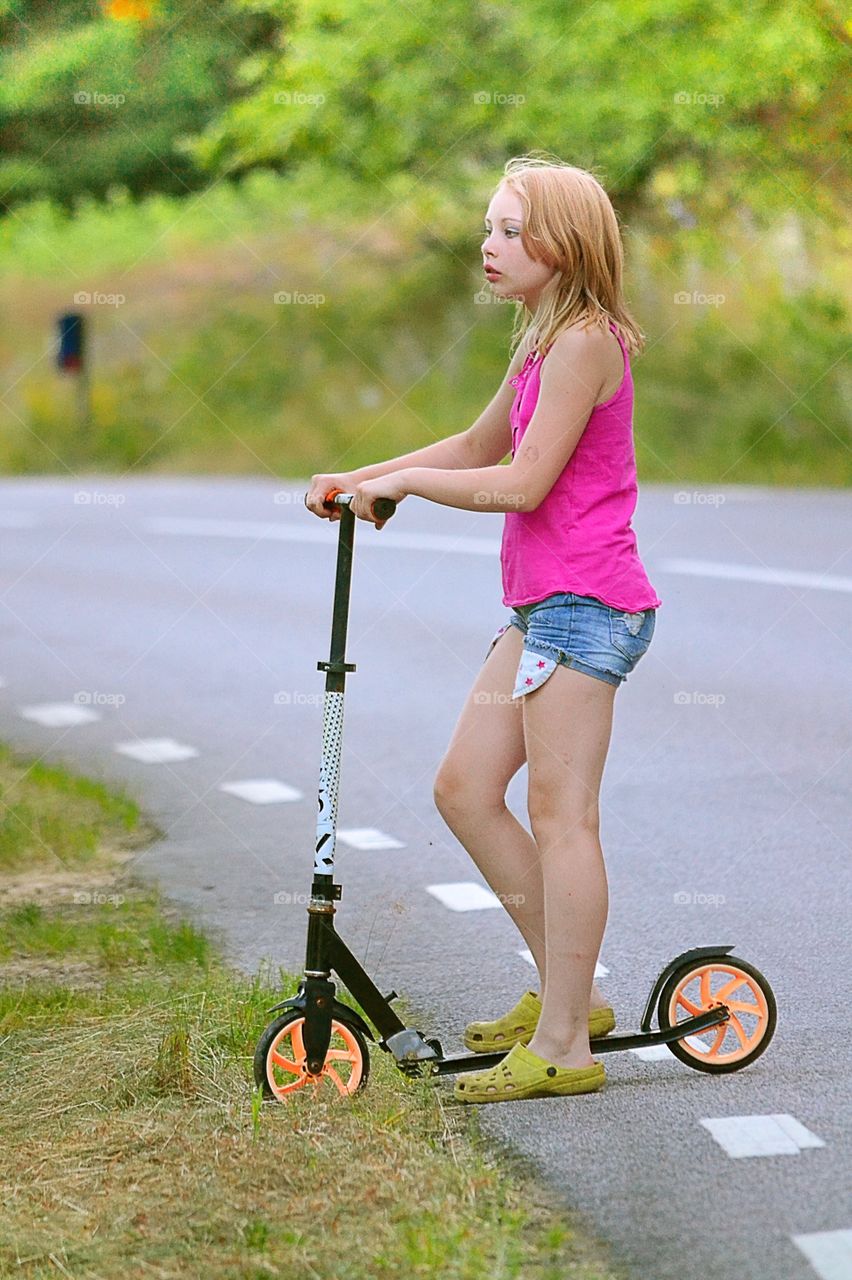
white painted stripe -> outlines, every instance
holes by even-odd
[[[459,882],[457,883],[446,883],[427,886],[427,891],[432,894],[451,910],[458,912],[502,907],[501,901],[489,890],[476,882]]]
[[[179,743],[170,737],[159,739],[136,740],[115,745],[115,751],[146,763],[162,763],[182,760],[199,755],[195,748]]]
[[[811,1132],[791,1115],[781,1114],[733,1116],[701,1119],[700,1124],[707,1129],[719,1145],[733,1158],[787,1154],[798,1154],[801,1149],[825,1146],[824,1142]]]
[[[49,727],[62,727],[92,722],[101,719],[100,713],[73,703],[53,703],[36,705],[19,708],[20,714],[24,718]]]
[[[311,515],[311,523],[304,524],[184,517],[151,517],[141,522],[150,532],[169,535],[252,539],[329,544],[336,543],[337,533]],[[358,520],[357,525],[364,526],[364,536],[359,537],[358,548],[389,547],[393,550],[405,549],[494,556],[500,552],[499,540],[460,535],[428,534],[391,530],[389,523],[380,531],[368,528],[368,522]]]
[[[220,784],[218,789],[254,804],[262,805],[276,803],[297,801],[303,799],[303,793],[297,789],[276,779],[252,779],[243,781]]]
[[[792,1240],[809,1261],[820,1280],[848,1280],[852,1273],[852,1229],[837,1230],[791,1235]]]
[[[596,962],[594,973],[594,980],[609,975],[609,969],[599,962]],[[529,949],[522,949],[517,953],[531,965],[535,966],[535,962],[532,954]]]
[[[357,828],[337,829],[336,838],[355,848],[374,850],[379,849],[406,848],[405,844],[390,835],[375,828]]]
[[[852,578],[842,576],[784,569],[776,569],[686,558],[665,558],[654,562],[654,570],[658,571],[765,583],[775,585],[786,585],[846,592],[852,592]]]
[[[672,1060],[671,1052],[665,1044],[651,1045],[634,1048],[628,1051],[634,1054],[640,1059],[648,1061],[656,1061],[666,1059]]]

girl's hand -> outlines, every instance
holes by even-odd
[[[341,507],[334,506],[330,509],[323,505],[324,498],[332,489],[337,489],[345,493],[354,493],[356,484],[350,473],[319,473],[311,477],[310,487],[305,496],[305,504],[309,511],[321,518],[334,522],[340,519],[341,513]]]
[[[354,489],[354,497],[350,506],[355,516],[375,524],[377,529],[381,529],[387,521],[377,521],[371,511],[372,503],[378,498],[390,498],[399,504],[407,495],[404,471],[396,471],[376,478],[358,483]]]

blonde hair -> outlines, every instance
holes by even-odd
[[[523,343],[526,354],[534,349],[545,350],[562,330],[578,322],[608,330],[609,321],[616,325],[631,355],[641,352],[647,340],[628,310],[622,294],[624,255],[619,222],[606,191],[592,173],[561,161],[526,155],[510,159],[494,192],[507,185],[519,196],[524,210],[521,240],[528,257],[557,269],[545,287],[533,314],[522,300],[517,301],[511,347],[513,352]]]

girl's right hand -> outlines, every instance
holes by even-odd
[[[310,486],[305,497],[305,504],[309,510],[319,517],[335,522],[341,518],[341,508],[335,505],[330,509],[323,505],[324,498],[331,490],[336,489],[346,493],[353,492],[356,484],[351,473],[321,473],[312,476]]]

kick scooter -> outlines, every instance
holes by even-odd
[[[349,1097],[366,1087],[370,1065],[368,1041],[376,1042],[408,1076],[440,1076],[493,1067],[505,1056],[504,1051],[445,1056],[439,1040],[403,1023],[391,1006],[398,993],[382,994],[334,928],[334,915],[343,887],[333,877],[342,738],[345,676],[357,668],[344,660],[356,518],[350,508],[353,495],[334,488],[324,498],[326,509],[341,508],[329,660],[316,663],[326,674],[314,868],[309,904],[305,970],[296,995],[266,1011],[278,1015],[261,1033],[254,1056],[254,1077],[265,1098],[282,1100],[309,1085]],[[769,1046],[776,1024],[776,1001],[768,981],[754,966],[731,955],[732,945],[695,947],[676,956],[655,979],[636,1032],[590,1039],[592,1055],[664,1044],[677,1059],[702,1072],[723,1074],[747,1067]],[[393,515],[397,504],[391,499],[375,499],[371,514],[383,522]],[[332,970],[369,1019],[336,998]],[[651,1027],[656,1009],[657,1029]]]

